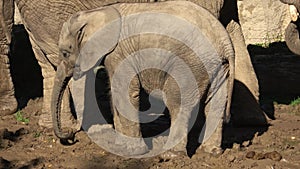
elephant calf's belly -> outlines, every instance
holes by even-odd
[[[161,70],[156,69],[152,68],[153,69],[148,69],[141,71],[138,75],[141,86],[147,93],[152,93],[150,92],[156,89],[163,90],[163,85],[164,87],[165,82],[169,75],[168,74],[168,73]]]

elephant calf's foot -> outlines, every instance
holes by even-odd
[[[124,155],[131,156],[143,155],[149,152],[148,146],[147,146],[142,138],[140,138],[128,137],[121,134],[119,134],[116,136],[115,143],[115,148],[119,148],[120,154]]]
[[[201,145],[200,149],[198,149],[198,151],[201,150],[212,155],[212,156],[216,157],[220,156],[223,152],[223,149],[221,147],[213,145]]]
[[[85,129],[90,137],[94,142],[102,147],[106,150],[114,154],[117,154],[121,156],[127,157],[131,157],[135,156],[136,157],[140,155],[143,155],[149,152],[148,147],[142,138],[130,137],[128,137],[119,133],[115,131],[111,124],[103,124],[101,125],[92,125],[89,129]]]

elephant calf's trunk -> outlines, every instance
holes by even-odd
[[[51,110],[53,125],[54,131],[56,136],[60,139],[63,144],[71,144],[67,141],[71,140],[72,142],[74,139],[74,132],[71,130],[67,131],[63,131],[61,127],[61,116],[60,118],[61,110],[62,100],[64,92],[71,77],[66,75],[65,66],[62,62],[58,67],[55,79],[52,96],[51,106]]]

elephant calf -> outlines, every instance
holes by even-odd
[[[222,125],[225,119],[229,120],[229,114],[234,76],[234,51],[226,30],[212,14],[203,8],[187,1],[171,1],[166,2],[142,4],[138,3],[116,4],[88,11],[80,12],[72,16],[62,27],[59,43],[59,48],[62,61],[58,67],[56,77],[52,100],[52,111],[55,134],[62,139],[68,139],[74,135],[62,131],[60,123],[60,105],[66,82],[73,76],[75,81],[86,75],[87,71],[93,70],[100,62],[104,61],[104,65],[108,73],[111,89],[111,99],[114,118],[114,126],[116,131],[130,137],[139,138],[138,145],[134,150],[128,148],[125,152],[131,155],[145,154],[149,149],[143,140],[141,131],[140,124],[147,122],[147,115],[140,116],[146,112],[140,112],[140,93],[142,89],[154,98],[162,100],[170,112],[171,124],[168,138],[162,149],[167,150],[176,146],[176,150],[185,150],[187,135],[196,118],[200,105],[205,105],[205,111],[200,113],[205,113],[206,121],[205,129],[201,138],[202,145],[204,150],[213,153],[221,153]]]

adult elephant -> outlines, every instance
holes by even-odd
[[[206,125],[204,134],[210,135],[201,145],[204,150],[210,153],[217,154],[221,153],[222,128],[224,121],[230,117],[230,109],[234,78],[234,52],[232,43],[227,32],[220,22],[207,10],[193,3],[186,1],[170,1],[147,4],[143,3],[120,3],[78,13],[72,16],[63,26],[59,42],[59,50],[62,61],[58,67],[52,97],[52,112],[55,134],[63,140],[73,139],[73,134],[62,131],[60,123],[60,113],[61,97],[64,91],[66,83],[73,77],[78,86],[88,89],[88,82],[77,84],[83,79],[94,82],[89,74],[99,67],[97,63],[103,62],[108,73],[111,89],[111,103],[114,116],[114,126],[117,132],[127,136],[118,135],[123,139],[118,139],[114,145],[127,145],[117,153],[124,155],[137,155],[146,153],[148,149],[142,138],[140,123],[147,123],[151,118],[150,111],[140,112],[140,106],[142,102],[142,90],[152,97],[163,101],[170,113],[171,123],[170,131],[163,150],[167,150],[181,143],[176,149],[184,151],[187,145],[188,132],[195,122],[198,112],[205,116]],[[97,119],[96,112],[91,110],[93,96],[84,97],[90,91],[86,91],[84,95],[75,98],[76,107],[79,115],[88,113],[89,109],[94,115],[89,120]],[[97,124],[88,127],[83,123],[83,128],[86,132]],[[151,107],[160,105],[152,102]],[[79,113],[81,107],[86,113]],[[177,12],[183,9],[184,13]],[[73,92],[81,92],[74,89]]]
[[[295,15],[292,19],[292,20],[289,24],[286,29],[285,36],[285,40],[288,47],[291,51],[298,55],[300,55],[300,43],[299,30],[300,22],[298,18],[300,9],[300,1],[298,0],[279,0],[282,2],[286,4],[293,5],[295,5],[290,7],[292,16]],[[292,10],[294,9],[295,11]]]
[[[58,54],[58,46],[59,32],[63,24],[70,15],[79,11],[99,7],[110,3],[134,1],[136,0],[108,0],[104,1],[94,0],[73,0],[69,1],[57,0],[14,0],[1,0],[0,19],[1,25],[0,34],[1,38],[0,43],[0,54],[1,58],[0,62],[1,78],[0,94],[1,115],[13,113],[16,109],[16,102],[14,96],[14,90],[9,71],[8,52],[11,37],[10,36],[13,20],[13,7],[14,2],[19,10],[25,26],[29,34],[35,55],[42,69],[42,74],[44,78],[44,91],[43,114],[40,119],[40,124],[48,126],[51,125],[50,110],[50,101],[56,67],[59,63]],[[232,119],[242,125],[261,125],[266,124],[266,119],[258,103],[259,93],[258,83],[245,43],[241,28],[238,19],[237,0],[214,0],[210,1],[202,0],[190,0],[193,2],[207,9],[223,23],[229,34],[233,43],[236,54],[236,70],[235,74],[236,80],[234,92],[233,108],[234,112]],[[64,105],[63,112],[70,112],[69,103],[70,98],[68,94],[64,94]]]

